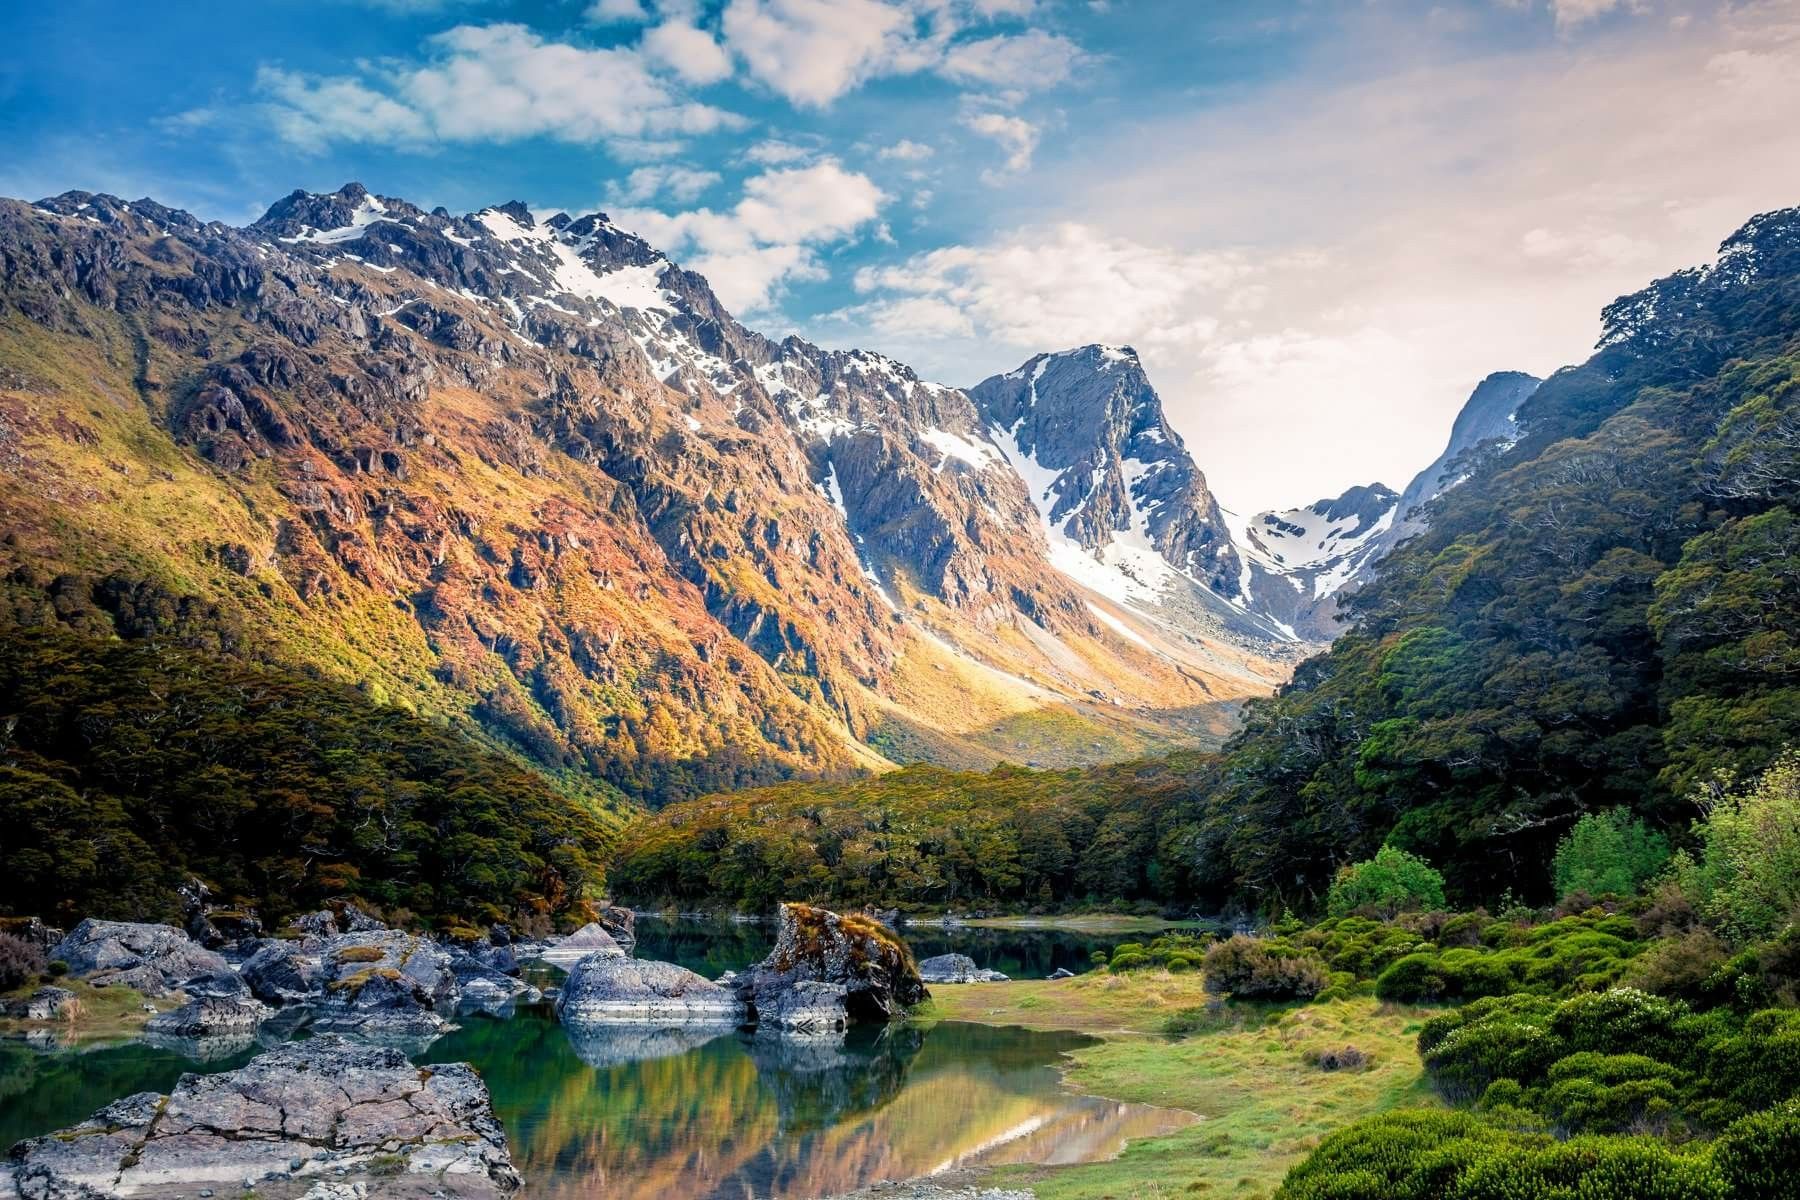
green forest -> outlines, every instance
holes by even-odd
[[[437,927],[501,920],[543,925],[579,916],[601,888],[604,856],[619,823],[616,815],[582,798],[563,795],[542,775],[393,707],[376,706],[356,689],[151,640],[120,643],[56,631],[12,631],[0,643],[0,825],[0,910],[70,922],[85,917],[179,919],[181,885],[197,876],[225,903],[254,908],[271,928],[332,898],[354,898],[377,910]]]

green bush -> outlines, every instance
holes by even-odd
[[[1641,1054],[1606,1055],[1584,1052],[1567,1056],[1552,1065],[1538,1107],[1560,1133],[1665,1132],[1677,1124],[1690,1078],[1680,1069]]]
[[[1733,1196],[1766,1200],[1800,1200],[1800,1102],[1791,1101],[1776,1108],[1741,1119],[1726,1129],[1713,1145],[1713,1160]]]
[[[1559,899],[1582,893],[1592,896],[1633,895],[1668,864],[1670,853],[1668,840],[1623,809],[1613,809],[1606,812],[1585,814],[1558,844],[1553,861],[1553,878]]]
[[[1556,1005],[1547,999],[1526,995],[1485,998],[1426,1022],[1417,1045],[1427,1073],[1440,1092],[1454,1101],[1468,1102],[1483,1094],[1495,1080],[1512,1079],[1528,1085],[1540,1081],[1552,1065],[1567,1052],[1566,1043],[1549,1028]]]
[[[1329,982],[1329,972],[1325,964],[1311,953],[1276,939],[1258,939],[1243,935],[1236,935],[1209,948],[1205,956],[1203,968],[1208,990],[1240,998],[1274,1000],[1309,999],[1320,993]]]
[[[1381,973],[1376,982],[1376,996],[1382,1000],[1401,1003],[1418,1003],[1438,1000],[1450,993],[1451,985],[1438,955],[1431,953],[1417,953],[1398,960]]]
[[[1370,859],[1341,868],[1328,889],[1327,910],[1336,917],[1366,911],[1390,918],[1401,912],[1444,908],[1444,878],[1426,862],[1393,846],[1384,846]]]
[[[1699,861],[1679,861],[1676,870],[1707,923],[1738,945],[1776,937],[1800,910],[1800,753],[1787,752],[1750,787],[1730,793],[1710,804],[1706,817],[1693,827],[1701,846]]]

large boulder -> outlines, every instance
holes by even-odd
[[[573,934],[553,942],[538,956],[544,961],[567,970],[585,958],[595,955],[617,958],[625,957],[625,952],[611,934],[596,921],[586,925]]]
[[[322,998],[324,983],[323,967],[319,956],[302,943],[277,939],[268,939],[240,966],[239,977],[257,999],[272,1005],[284,1005],[304,1003]]]
[[[595,921],[614,941],[627,957],[633,953],[636,945],[635,926],[635,912],[626,906],[608,905],[599,910]]]
[[[105,921],[90,918],[83,921],[49,951],[49,959],[67,962],[71,974],[96,986],[119,984],[135,987],[150,995],[163,995],[191,977],[230,969],[224,957],[197,944],[178,928],[159,924]]]
[[[575,963],[557,999],[557,1013],[570,1024],[647,1023],[668,1026],[687,1024],[736,1025],[742,1018],[742,1006],[733,993],[676,964],[626,958],[621,954],[596,953]]]
[[[314,1021],[315,1029],[368,1030],[403,1034],[440,1032],[449,1027],[444,1015],[455,1013],[461,994],[449,951],[427,939],[395,930],[382,930],[341,934],[327,940],[319,957],[325,986]]]
[[[759,1020],[765,1011],[784,1011],[790,1003],[782,995],[801,983],[824,983],[842,986],[847,1019],[853,1022],[885,1022],[900,1018],[906,1009],[930,997],[909,949],[891,929],[866,916],[855,914],[844,916],[808,905],[786,903],[781,907],[775,947],[764,960],[743,972],[732,981],[752,1020]]]
[[[849,1023],[846,1001],[847,992],[843,984],[812,981],[801,981],[770,989],[757,996],[755,1003],[758,1029],[788,1034],[826,1036],[845,1032]]]
[[[496,969],[475,954],[453,946],[449,951],[452,972],[457,980],[460,992],[459,1007],[463,1010],[499,1014],[508,1012],[515,1003],[536,1003],[543,998],[539,989],[501,970]]]
[[[202,1038],[253,1033],[273,1011],[249,995],[218,996],[208,995],[198,997],[177,1008],[154,1016],[145,1025],[145,1032],[174,1038]]]
[[[20,1143],[0,1171],[0,1193],[39,1197],[238,1195],[253,1188],[258,1196],[291,1200],[325,1184],[345,1195],[436,1195],[480,1200],[512,1194],[520,1184],[484,1084],[467,1063],[416,1068],[400,1051],[327,1035],[273,1049],[233,1072],[183,1075],[171,1094],[141,1093],[108,1105],[78,1126]]]
[[[1000,972],[978,968],[969,956],[956,953],[933,956],[919,962],[918,969],[921,979],[927,984],[959,984],[983,982],[1007,982],[1009,977]]]

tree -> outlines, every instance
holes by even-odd
[[[1685,863],[1680,873],[1684,887],[1707,921],[1731,940],[1740,944],[1774,937],[1800,914],[1800,753],[1789,750],[1752,785],[1714,800],[1694,829],[1701,844],[1698,862]]]
[[[1578,892],[1594,896],[1635,894],[1668,863],[1670,852],[1668,840],[1622,808],[1583,816],[1557,846],[1552,871],[1558,898],[1566,898]]]
[[[1444,908],[1444,877],[1423,860],[1395,847],[1383,846],[1371,859],[1342,867],[1329,888],[1327,903],[1330,914],[1340,916],[1366,909],[1388,919],[1401,912]]]

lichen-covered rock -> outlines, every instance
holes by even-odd
[[[18,1144],[0,1174],[0,1188],[31,1199],[194,1196],[208,1190],[235,1195],[252,1186],[259,1196],[282,1198],[303,1196],[321,1179],[338,1188],[367,1184],[367,1194],[482,1198],[509,1195],[520,1186],[502,1130],[492,1113],[487,1088],[467,1063],[414,1067],[400,1051],[328,1035],[275,1048],[235,1071],[212,1075],[185,1074],[168,1097],[145,1092],[108,1105],[78,1126]]]
[[[836,984],[843,988],[847,1019],[853,1022],[884,1022],[900,1018],[906,1009],[930,997],[908,948],[892,930],[868,917],[856,914],[844,916],[823,909],[801,904],[781,905],[776,943],[768,957],[739,975],[732,984],[756,1021],[767,1008],[781,1006],[780,993],[804,982]]]
[[[733,993],[676,964],[626,958],[621,954],[596,953],[575,963],[557,999],[557,1011],[562,1020],[570,1024],[649,1023],[667,1026],[687,1024],[736,1025],[742,1018],[742,1005]]]
[[[454,1013],[461,996],[450,953],[429,939],[386,929],[342,934],[327,940],[320,955],[324,986],[314,1021],[314,1028],[344,1030],[372,1029],[402,1034],[441,1032],[449,1026],[444,1015]]]
[[[71,974],[98,986],[117,984],[135,987],[150,995],[161,995],[179,986],[186,978],[229,969],[225,958],[194,943],[182,930],[167,925],[87,919],[83,921],[49,951],[49,959],[67,962]]]
[[[636,942],[635,929],[635,912],[626,906],[609,905],[599,909],[595,923],[612,938],[627,957],[634,952]]]
[[[569,936],[553,942],[538,956],[544,961],[568,970],[583,959],[596,954],[608,957],[625,957],[625,952],[611,934],[597,922],[591,922]]]
[[[224,996],[199,996],[174,1009],[154,1016],[145,1025],[146,1032],[174,1038],[203,1038],[252,1032],[272,1013],[269,1008],[248,994]]]
[[[465,1011],[480,1011],[496,1014],[504,1012],[517,1003],[535,1003],[543,998],[538,988],[491,966],[470,952],[453,948],[449,951],[452,971],[460,989],[459,1007]]]
[[[72,992],[59,987],[47,986],[38,989],[25,999],[13,1001],[6,1005],[6,1015],[19,1019],[31,1021],[47,1021],[61,1019],[80,1006]]]
[[[1007,982],[1009,977],[1000,972],[978,968],[972,959],[967,955],[952,953],[928,958],[918,963],[919,976],[927,984],[960,984],[982,982]]]
[[[318,955],[299,942],[268,939],[240,966],[239,977],[257,999],[276,1005],[303,1003],[322,997],[324,982],[323,966]]]

